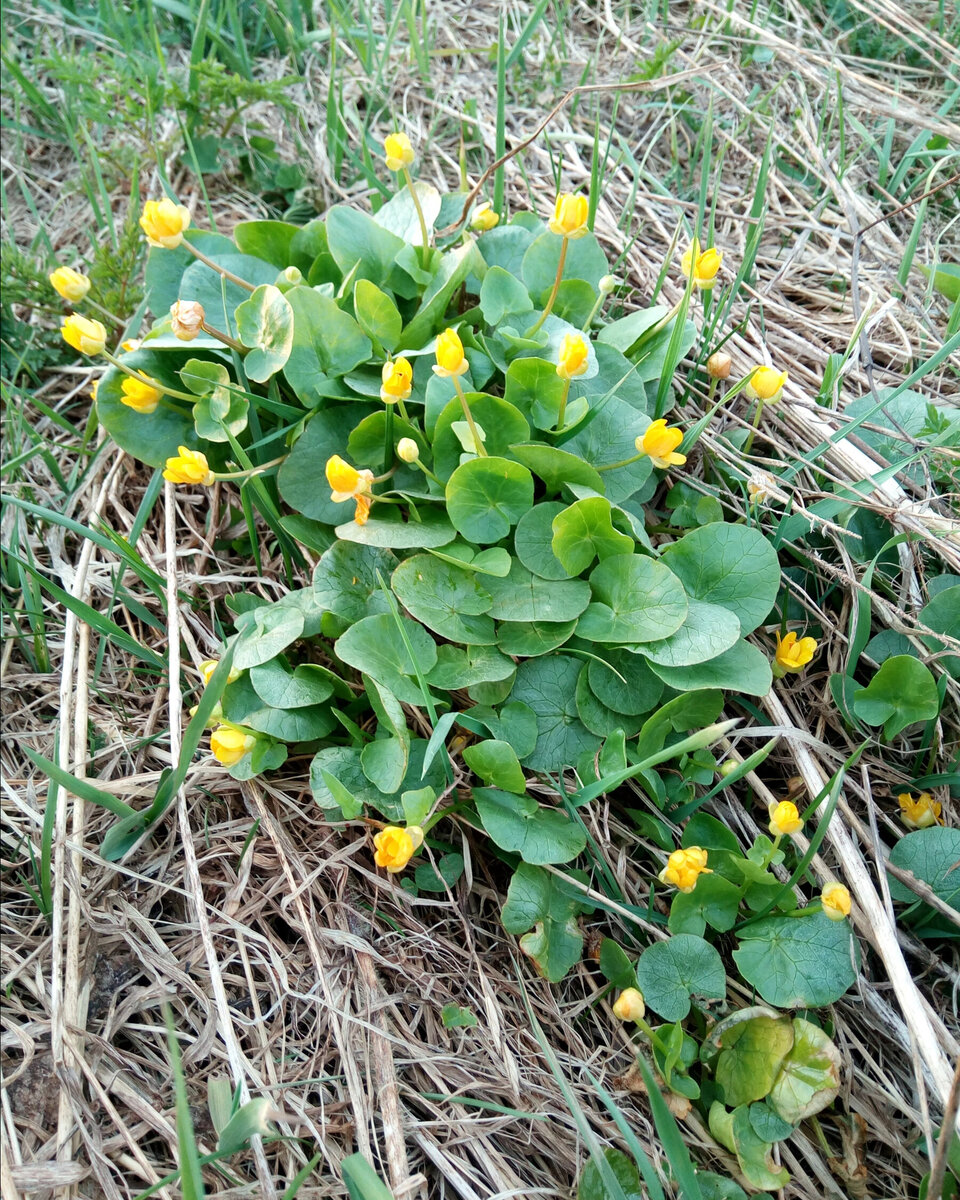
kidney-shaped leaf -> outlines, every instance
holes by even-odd
[[[446,498],[449,517],[458,531],[467,539],[477,544],[489,544],[501,540],[533,503],[534,487],[531,473],[521,464],[499,457],[486,457],[469,460],[454,471],[446,486]]]
[[[273,285],[264,285],[256,288],[249,298],[237,307],[235,317],[240,341],[250,350],[244,359],[244,370],[249,379],[264,383],[285,365],[292,349],[294,333],[294,315],[290,304],[283,292]]]
[[[847,921],[833,922],[823,912],[800,919],[789,917],[772,917],[761,920],[746,929],[733,956],[742,975],[769,1004],[784,1008],[817,1007],[832,1003],[845,993],[855,980],[859,952]]]
[[[883,725],[883,736],[888,739],[895,736],[909,725],[935,718],[940,710],[940,699],[935,679],[930,669],[911,655],[897,655],[885,661],[867,686],[854,692],[854,711],[859,718],[872,727]]]
[[[726,978],[722,960],[717,950],[702,938],[687,934],[677,934],[666,941],[655,943],[644,951],[637,963],[637,980],[647,1005],[669,1022],[682,1020],[690,1010],[690,999],[693,994],[714,999],[725,998]]]
[[[532,959],[543,976],[550,982],[558,982],[580,959],[584,940],[577,919],[579,913],[590,910],[581,893],[569,884],[539,867],[521,862],[511,881],[501,915],[501,921],[506,931],[515,935],[524,934],[520,940],[520,949]]]
[[[495,788],[473,788],[473,795],[484,829],[501,849],[520,854],[524,861],[537,865],[565,863],[577,857],[586,845],[586,834],[581,824],[572,821],[561,811],[540,806],[532,797],[505,792]]]
[[[634,644],[655,641],[669,636],[683,624],[688,609],[687,598],[680,580],[663,563],[643,555],[622,554],[604,559],[591,574],[590,580],[594,601],[587,608],[578,626],[578,635],[586,639],[607,643]]]

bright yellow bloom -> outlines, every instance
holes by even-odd
[[[749,381],[744,388],[745,394],[751,399],[760,399],[766,404],[775,404],[780,400],[784,386],[788,379],[788,372],[784,371],[780,372],[769,366],[759,366],[754,369]]]
[[[809,636],[798,640],[796,632],[790,631],[782,639],[777,631],[777,647],[775,655],[775,662],[781,673],[802,671],[805,666],[810,663],[816,652],[818,644],[815,638]]]
[[[121,402],[138,413],[146,415],[156,412],[161,396],[161,391],[147,382],[127,376],[125,376],[121,385]]]
[[[500,219],[499,215],[492,207],[491,202],[484,202],[475,209],[470,220],[470,228],[478,232],[483,232],[491,230],[498,224]]]
[[[76,313],[71,313],[64,321],[61,327],[61,332],[64,339],[73,349],[88,355],[96,355],[102,353],[105,347],[107,335],[105,327],[99,321],[86,318]]]
[[[730,355],[722,351],[718,351],[711,355],[706,362],[707,371],[710,378],[718,380],[726,380],[731,373],[732,359]]]
[[[849,891],[844,885],[836,881],[831,881],[824,886],[821,893],[821,902],[822,910],[832,922],[842,920],[850,915],[852,905]]]
[[[87,276],[69,267],[59,265],[48,277],[51,284],[61,297],[70,302],[77,302],[83,299],[90,290],[91,282]]]
[[[400,357],[392,361],[384,363],[382,370],[382,382],[380,392],[381,400],[389,405],[410,397],[412,389],[412,379],[413,373],[411,364],[406,358]]]
[[[589,206],[587,198],[583,195],[566,193],[558,196],[555,205],[554,215],[549,224],[550,231],[558,235],[574,240],[583,237],[589,232],[587,225]]]
[[[438,376],[445,377],[458,376],[464,374],[469,369],[469,364],[464,354],[462,342],[455,329],[449,328],[438,336],[435,350],[436,360],[433,370]]]
[[[771,803],[768,812],[770,818],[769,827],[771,833],[778,837],[792,835],[802,829],[803,823],[796,806],[790,801],[785,800],[778,803]]]
[[[192,450],[185,446],[178,446],[178,456],[167,458],[163,478],[173,483],[211,485],[215,480],[215,475],[210,469],[207,459],[202,452]]]
[[[584,374],[588,366],[588,348],[584,339],[578,333],[565,335],[560,347],[556,372],[564,381]]]
[[[374,477],[373,472],[368,469],[358,471],[338,455],[334,455],[327,462],[325,470],[326,477],[331,489],[331,500],[340,503],[369,494]]]
[[[423,841],[423,830],[418,826],[410,826],[406,828],[395,826],[387,826],[374,836],[375,854],[375,862],[377,866],[385,868],[389,873],[397,873],[405,867]]]
[[[666,419],[662,418],[651,423],[645,433],[634,440],[638,453],[649,455],[655,467],[666,469],[673,465],[683,465],[686,461],[686,456],[675,452],[683,439],[683,433],[679,428],[667,426]]]
[[[399,440],[397,444],[397,454],[400,459],[408,464],[413,463],[419,460],[420,452],[417,442],[413,439],[408,437],[404,437]]]
[[[677,887],[682,893],[689,893],[693,891],[700,873],[713,873],[707,866],[708,856],[707,851],[695,846],[674,851],[669,857],[667,864],[658,876],[661,882]]]
[[[192,341],[201,333],[206,311],[198,301],[177,301],[170,308],[171,322],[171,331],[179,340]]]
[[[915,800],[910,792],[899,794],[898,800],[901,811],[900,816],[905,826],[912,830],[917,830],[927,828],[937,824],[942,824],[941,815],[942,807],[940,803],[934,800],[930,793],[922,792]]]
[[[388,169],[395,172],[411,166],[415,160],[415,153],[408,137],[405,133],[397,132],[387,136],[384,143],[385,158]]]
[[[185,206],[179,205],[166,197],[158,201],[147,201],[139,222],[151,246],[173,249],[181,245],[184,231],[190,226],[191,218],[189,211]]]
[[[717,282],[716,278],[722,262],[722,253],[712,247],[701,252],[698,239],[694,238],[681,260],[681,269],[684,276],[689,279],[692,271],[694,284],[698,289],[709,290],[713,288]]]
[[[217,728],[211,735],[210,741],[212,753],[219,763],[226,767],[231,767],[241,760],[253,747],[257,740],[253,735],[245,733],[241,730],[224,725]]]
[[[219,663],[219,660],[211,659],[200,662],[199,669],[204,682],[204,687],[208,684]],[[227,684],[235,682],[239,677],[241,673],[238,668],[231,667],[228,675]]]
[[[643,994],[636,988],[630,987],[622,991],[612,1006],[614,1014],[620,1021],[637,1023],[645,1017],[645,1004]]]

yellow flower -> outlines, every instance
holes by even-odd
[[[674,452],[683,440],[683,433],[679,428],[667,426],[666,419],[662,418],[651,423],[643,436],[635,438],[635,445],[638,453],[649,455],[655,467],[665,469],[673,465],[683,465],[686,461],[686,456]]]
[[[805,666],[810,663],[816,652],[818,643],[814,638],[808,636],[798,640],[796,632],[790,631],[782,639],[777,631],[777,647],[775,655],[775,662],[781,673],[802,671]]]
[[[388,169],[395,172],[411,166],[415,160],[415,153],[408,137],[405,133],[397,132],[387,136],[384,143],[385,158]]]
[[[190,213],[185,206],[177,204],[168,198],[164,198],[159,201],[147,201],[139,222],[151,246],[173,249],[181,244],[184,232],[191,223]]]
[[[325,470],[326,477],[331,489],[331,500],[340,503],[369,494],[374,476],[369,469],[358,471],[339,456],[334,454],[327,462]]]
[[[413,439],[408,437],[404,437],[399,440],[397,444],[397,454],[400,459],[409,464],[419,461],[420,451],[417,442]]]
[[[178,446],[178,456],[167,458],[163,478],[174,483],[211,485],[215,480],[215,475],[210,469],[206,457],[202,452],[192,450],[185,446]]]
[[[231,767],[241,760],[253,747],[257,740],[254,736],[243,731],[223,724],[213,732],[210,739],[211,751],[218,762],[225,767]]]
[[[770,818],[769,829],[776,837],[789,836],[802,830],[803,823],[796,806],[790,801],[785,800],[778,803],[771,803],[768,812]]]
[[[637,1023],[645,1017],[645,1004],[643,994],[636,988],[630,987],[622,991],[612,1006],[614,1014],[620,1021]]]
[[[192,341],[200,334],[205,317],[205,310],[199,302],[193,301],[177,301],[171,307],[170,311],[172,332],[179,340]]]
[[[831,881],[824,886],[821,893],[821,902],[822,910],[832,922],[842,920],[850,915],[852,905],[849,891],[844,885],[836,881]]]
[[[470,228],[478,232],[483,232],[491,230],[498,224],[500,219],[499,215],[492,207],[491,202],[484,202],[475,209],[470,220]]]
[[[573,377],[584,374],[588,366],[588,350],[587,345],[583,338],[577,334],[566,334],[560,347],[556,372],[562,379],[569,380]]]
[[[696,846],[674,851],[669,857],[667,864],[658,876],[661,882],[676,886],[682,893],[689,893],[693,891],[700,873],[713,873],[707,866],[708,855],[706,850]]]
[[[469,369],[469,364],[464,354],[462,342],[455,329],[449,328],[438,336],[435,350],[436,360],[433,370],[438,376],[445,377],[458,376],[464,374]]]
[[[701,252],[698,239],[694,238],[681,260],[681,269],[684,276],[689,279],[692,271],[694,284],[698,289],[709,290],[713,288],[717,282],[716,278],[722,262],[722,253],[712,247]]]
[[[549,231],[573,240],[583,237],[588,233],[587,224],[589,206],[587,198],[583,195],[566,193],[557,196],[554,215],[549,224]]]
[[[780,400],[784,386],[788,379],[788,372],[784,371],[780,372],[769,366],[757,366],[743,390],[750,399],[760,399],[766,404],[775,404]]]
[[[361,494],[356,497],[355,515],[354,519],[357,524],[362,526],[367,523],[372,505],[373,496]]]
[[[204,687],[208,684],[219,663],[219,660],[211,659],[200,662],[199,669],[204,682]],[[239,669],[231,667],[228,675],[227,684],[235,682],[239,677],[241,673]]]
[[[69,267],[59,265],[48,277],[51,284],[61,297],[70,302],[77,302],[83,299],[89,291],[92,282],[87,276]]]
[[[96,355],[103,352],[107,336],[105,327],[98,321],[85,318],[76,312],[66,317],[61,327],[61,332],[64,339],[73,349],[88,355]]]
[[[395,826],[387,826],[374,836],[376,866],[383,867],[390,873],[397,873],[405,867],[423,841],[423,830],[418,826],[410,826],[406,828]]]
[[[380,392],[381,400],[389,405],[410,397],[412,389],[412,367],[409,361],[402,356],[392,361],[384,363],[382,370],[382,382]]]
[[[922,792],[915,800],[911,793],[901,793],[898,797],[901,819],[906,827],[913,830],[923,829],[938,824],[942,824],[941,815],[942,807],[940,803],[934,800],[930,793]]]
[[[121,349],[127,353],[131,353],[139,349],[141,345],[142,339],[127,339],[121,343]]]
[[[156,411],[161,397],[161,391],[145,381],[125,376],[121,385],[121,402],[138,413],[146,415]]]
[[[726,380],[731,373],[732,359],[730,355],[722,351],[718,351],[711,355],[706,362],[707,371],[710,378],[718,380]]]
[[[96,403],[99,386],[101,381],[99,377],[92,382],[90,393],[91,399]]]

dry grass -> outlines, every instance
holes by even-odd
[[[57,732],[61,763],[132,802],[144,802],[175,755],[181,699],[52,603],[46,608],[52,673],[32,674],[8,628],[3,654],[4,1033],[3,1195],[129,1198],[170,1170],[176,1156],[172,1087],[161,1005],[172,1004],[202,1150],[214,1149],[205,1103],[208,1080],[225,1077],[245,1095],[270,1095],[289,1140],[255,1148],[206,1178],[213,1195],[274,1198],[316,1149],[323,1163],[298,1193],[302,1200],[343,1194],[337,1163],[355,1149],[369,1156],[400,1197],[569,1197],[586,1154],[521,1003],[523,988],[596,1135],[617,1146],[620,1139],[585,1075],[586,1067],[618,1098],[653,1161],[663,1158],[643,1096],[630,1077],[631,1045],[597,994],[603,978],[589,958],[558,987],[539,982],[498,923],[506,873],[467,829],[457,832],[468,871],[451,896],[414,899],[375,869],[364,823],[328,827],[308,794],[305,761],[289,761],[280,776],[239,786],[204,759],[158,833],[121,865],[104,864],[95,850],[111,816],[63,796],[56,826],[56,899],[52,931],[22,885],[39,842],[46,784],[21,754],[25,745],[52,756]],[[625,4],[575,3],[559,44],[544,24],[527,44],[527,71],[508,110],[507,147],[518,144],[592,59],[600,83],[624,79],[669,40],[681,82],[620,96],[614,122],[645,170],[638,187],[625,166],[606,179],[596,229],[634,290],[628,304],[645,304],[691,204],[658,197],[650,182],[684,170],[696,149],[681,106],[712,112],[724,158],[718,184],[716,240],[734,265],[743,257],[757,172],[769,132],[774,150],[755,280],[742,291],[731,342],[735,375],[763,360],[789,367],[788,393],[756,445],[760,463],[785,463],[816,446],[843,416],[814,406],[828,354],[845,352],[864,312],[866,337],[844,372],[845,399],[898,381],[939,347],[947,309],[917,272],[900,289],[897,274],[915,213],[876,200],[875,163],[856,131],[895,118],[894,161],[922,131],[960,138],[951,116],[937,116],[952,50],[926,28],[936,4],[849,6],[917,43],[917,67],[866,62],[843,55],[804,5],[787,2],[775,24],[717,4],[671,5],[668,25],[624,21]],[[933,1136],[957,1056],[958,959],[895,928],[880,863],[897,832],[890,800],[909,773],[894,751],[872,749],[853,772],[815,870],[846,881],[855,895],[865,958],[858,986],[830,1012],[844,1060],[843,1091],[831,1114],[783,1145],[791,1198],[913,1196],[928,1161],[917,1141]],[[854,747],[830,700],[828,674],[844,664],[849,611],[863,585],[841,539],[827,526],[819,565],[836,590],[821,658],[766,703],[770,725],[802,731],[784,738],[760,774],[713,810],[749,842],[768,796],[798,774],[813,792]],[[274,599],[283,587],[276,562],[259,579],[247,561],[215,549],[206,498],[167,490],[138,544],[145,560],[200,603],[174,605],[174,638],[156,600],[128,577],[124,586],[159,622],[152,628],[129,605],[113,615],[158,653],[180,645],[192,688],[195,664],[218,649],[209,617],[213,600],[246,586]],[[391,107],[412,130],[434,131],[424,175],[448,188],[457,177],[459,117],[471,97],[490,159],[495,149],[495,88],[488,52],[501,6],[510,22],[526,18],[530,5],[450,2],[430,6],[443,52],[432,59],[432,96],[421,90],[411,62],[389,78]],[[863,505],[919,539],[901,546],[902,603],[873,595],[875,620],[916,636],[918,585],[932,562],[960,571],[955,514],[933,496],[925,484],[884,484]],[[552,158],[561,157],[567,186],[589,185],[594,110],[567,106],[506,174],[511,202],[545,211],[553,197]],[[95,547],[6,511],[5,545],[13,522],[63,588],[102,608],[114,592],[113,564]],[[149,475],[107,444],[71,502],[70,515],[130,532]],[[588,820],[627,902],[643,906],[661,855],[620,815],[623,796],[594,805]],[[314,58],[302,85],[302,112],[319,188],[329,202],[343,195],[326,171],[321,112],[328,82]],[[796,477],[795,504],[821,498],[822,479],[858,480],[876,465],[847,442]],[[937,197],[920,232],[918,262],[944,260],[956,246],[956,201]],[[214,201],[221,228],[256,211],[256,200],[221,178]],[[585,919],[587,933],[637,945],[638,929],[613,912]],[[700,1165],[736,1170],[692,1118],[684,1136]],[[840,87],[849,134],[844,162],[820,126]],[[751,415],[738,404],[718,414],[703,442],[705,454],[730,456],[717,434]],[[59,490],[39,457],[20,488],[54,507]],[[78,448],[41,415],[35,422],[67,473]],[[41,388],[47,402],[63,406],[87,378],[59,373]],[[957,745],[957,685],[951,680],[938,734],[943,745]],[[452,1002],[478,1014],[477,1028],[444,1030],[439,1011]],[[928,396],[957,396],[957,372],[944,368],[923,381]],[[62,246],[84,216],[70,207],[51,237]],[[36,170],[52,149],[38,142],[30,163],[4,164],[4,174]],[[363,93],[362,73],[345,48],[353,100]],[[12,201],[9,218],[22,235],[34,219]],[[603,137],[615,112],[611,94],[601,100]],[[796,598],[819,617],[817,601],[796,585]],[[663,287],[667,303],[680,296],[675,276]],[[744,986],[731,979],[731,997],[749,1003]],[[946,822],[960,818],[944,795]]]

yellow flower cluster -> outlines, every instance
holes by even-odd
[[[700,847],[694,846],[674,851],[669,857],[666,865],[658,876],[661,882],[677,887],[680,892],[689,893],[693,891],[700,875],[713,872],[707,867],[708,852]]]

